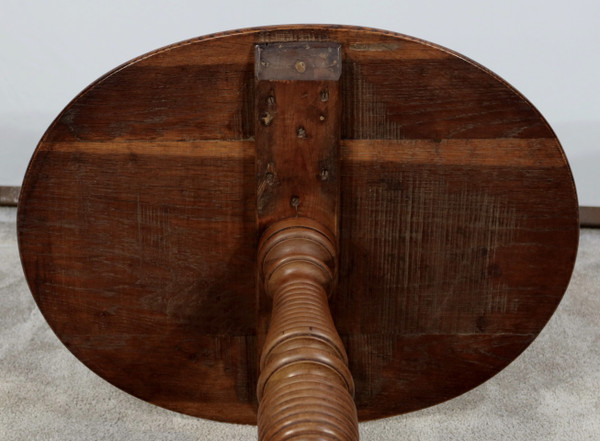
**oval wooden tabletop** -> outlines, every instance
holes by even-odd
[[[18,234],[24,271],[33,295],[52,329],[74,355],[105,380],[140,398],[179,412],[225,421],[255,423],[257,366],[255,264],[257,243],[253,87],[254,44],[264,42],[324,40],[341,43],[343,53],[339,287],[331,301],[332,314],[347,350],[356,387],[356,399],[360,420],[384,417],[437,404],[477,386],[505,367],[531,343],[555,310],[567,286],[576,255],[578,236],[577,199],[570,170],[555,134],[533,106],[505,82],[468,59],[437,46],[402,35],[354,27],[286,26],[237,31],[190,40],[152,52],[124,65],[95,82],[66,107],[42,138],[28,169],[19,203]]]

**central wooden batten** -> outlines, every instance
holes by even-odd
[[[255,132],[257,187],[257,218],[259,235],[274,222],[291,217],[308,217],[320,223],[336,235],[339,230],[340,185],[339,160],[341,117],[340,79],[342,64],[340,44],[327,42],[305,43],[274,43],[255,46],[255,113],[256,117]]]
[[[257,393],[259,401],[258,432],[260,440],[315,439],[358,440],[358,418],[353,398],[354,386],[343,344],[335,328],[329,309],[328,298],[336,284],[337,273],[340,196],[339,161],[341,106],[339,82],[342,64],[340,44],[327,43],[280,43],[257,45],[255,55],[256,89],[256,111],[257,231],[262,234],[258,251],[258,294],[259,314],[258,341],[262,349]]]

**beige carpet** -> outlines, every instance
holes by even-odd
[[[419,412],[360,425],[361,440],[441,440],[529,440],[600,440],[600,230],[583,230],[577,264],[571,284],[557,312],[538,338],[526,352],[501,373],[480,387],[451,401]],[[14,221],[16,209],[0,208],[0,440],[256,440],[255,427],[217,423],[182,415],[147,404],[117,389],[90,372],[64,348],[47,326],[32,299],[23,277],[18,254]]]

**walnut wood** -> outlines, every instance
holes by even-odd
[[[328,303],[352,371],[359,420],[380,418],[427,407],[466,392],[496,374],[528,347],[555,310],[568,284],[576,254],[578,236],[577,201],[571,173],[559,143],[546,121],[525,98],[495,75],[466,58],[432,44],[394,33],[349,27],[287,26],[238,31],[190,40],[147,54],[112,71],[76,97],[47,131],[36,150],[23,183],[18,210],[18,237],[24,272],[37,304],[57,336],[79,360],[107,381],[144,400],[187,414],[224,421],[256,423],[258,366],[256,272],[257,230],[256,207],[254,46],[259,43],[287,41],[330,41],[342,46],[339,250],[339,279]]]
[[[335,43],[312,48],[305,43],[300,54],[295,45],[277,45],[276,50],[270,49],[269,54],[279,54],[282,59],[281,64],[288,66],[291,78],[310,76],[311,80],[282,80],[278,78],[286,78],[281,70],[276,69],[275,55],[269,57],[269,67],[275,72],[256,72],[259,77],[255,90],[257,119],[255,129],[257,184],[257,226],[259,235],[270,225],[285,218],[296,216],[304,216],[315,220],[336,234],[338,230],[340,182],[339,156],[341,107],[339,75],[340,71],[338,66],[332,79],[331,70],[323,69],[324,73],[310,69],[314,59],[321,60],[320,54],[327,55],[326,48],[339,52],[339,46]],[[289,59],[303,64],[302,73],[298,73]],[[341,64],[341,57],[333,57],[332,63]],[[257,59],[257,66],[261,66],[261,60]]]
[[[311,219],[297,217],[276,223],[265,231],[259,246],[258,260],[265,291],[273,300],[273,310],[268,333],[260,361],[261,372],[257,390],[259,402],[258,419],[259,440],[264,441],[303,439],[310,434],[333,440],[358,440],[358,420],[353,399],[354,385],[347,363],[347,357],[341,340],[337,333],[328,307],[327,294],[334,284],[336,273],[336,255],[335,236],[324,227]]]
[[[301,440],[311,435],[334,440],[359,440],[356,408],[353,400],[354,386],[345,351],[330,314],[327,297],[337,282],[337,241],[340,194],[339,181],[340,108],[339,83],[342,62],[339,43],[293,43],[257,46],[255,61],[256,85],[255,137],[257,174],[257,231],[262,234],[258,254],[258,341],[262,348],[257,393],[259,401],[258,418],[258,434],[261,441]]]

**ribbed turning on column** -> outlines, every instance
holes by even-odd
[[[258,383],[259,412],[258,417],[259,441],[306,440],[358,440],[358,428],[356,410],[353,399],[354,387],[342,341],[337,333],[329,310],[327,292],[335,278],[335,248],[330,236],[310,223],[295,219],[296,225],[277,225],[266,232],[261,243],[259,256],[266,292],[273,297],[273,308],[270,324],[260,362],[261,372]]]

